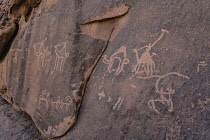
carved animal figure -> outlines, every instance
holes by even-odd
[[[66,111],[68,111],[69,107],[73,102],[72,98],[69,96],[65,97],[65,101],[60,99],[62,98],[60,96],[56,98],[58,99],[55,101],[51,100],[51,105],[55,105],[56,109],[59,110],[63,110],[65,106]]]
[[[153,48],[155,44],[163,37],[164,33],[168,33],[168,31],[163,29],[161,30],[161,34],[160,36],[153,44],[149,43],[149,45],[142,47],[144,48],[137,49],[133,49],[134,53],[136,54],[137,64],[133,70],[134,73],[135,71],[135,74],[145,73],[147,77],[148,76],[153,75],[153,71],[155,68],[155,64],[152,58],[152,57],[157,54],[155,53],[150,54],[152,53],[150,53],[152,46]],[[139,56],[139,51],[145,49],[147,50],[143,53],[142,54],[140,58]]]
[[[38,63],[41,65],[39,66],[44,66],[45,55],[44,50],[45,52],[44,48],[44,44],[40,43],[36,44],[33,46],[33,47],[35,51],[35,54],[38,58]]]
[[[54,46],[56,55],[56,57],[54,69],[56,70],[63,71],[64,63],[65,62],[67,57],[69,57],[69,53],[66,52],[66,43],[64,43]]]
[[[120,47],[110,58],[111,59],[107,59],[107,55],[104,55],[103,58],[102,62],[106,64],[108,64],[108,72],[110,73],[115,71],[115,75],[117,75],[122,72],[122,71],[124,67],[124,65],[129,63],[129,60],[127,58],[126,47],[124,46]],[[115,61],[117,64],[118,62],[117,68],[113,68],[114,66]]]
[[[175,93],[175,90],[170,87],[166,90],[168,91],[163,91],[163,89],[162,87],[160,91],[158,91],[158,94],[161,96],[157,99],[153,99],[148,102],[148,106],[159,114],[159,111],[156,109],[155,104],[157,102],[159,102],[168,106],[168,111],[171,112],[173,111],[173,103],[171,95]]]
[[[50,103],[50,98],[49,100],[50,93],[45,90],[44,90],[40,96],[38,106],[40,110],[41,106],[41,102],[44,102],[46,106],[47,109],[49,109]]]
[[[69,107],[73,102],[72,98],[70,96],[66,96],[68,97],[65,97],[65,102],[63,103],[66,108],[66,111],[68,111]]]
[[[170,87],[167,88],[165,92],[162,87],[160,88],[159,89],[160,81],[162,80],[166,77],[172,75],[178,76],[186,79],[190,79],[189,77],[176,72],[171,72],[162,76],[158,76],[158,78],[155,84],[155,92],[160,95],[159,96],[157,99],[152,99],[148,101],[148,104],[149,108],[153,110],[159,114],[159,112],[156,108],[156,107],[155,103],[159,102],[166,105],[168,107],[168,111],[171,112],[173,111],[173,103],[171,95],[175,93],[175,90]]]
[[[38,58],[38,63],[40,67],[40,68],[44,68],[45,73],[48,73],[49,72],[52,58],[50,49],[48,48],[50,47],[46,47],[45,49],[44,43],[46,40],[46,39],[40,43],[35,44],[33,47],[35,51],[35,54]],[[52,48],[51,46],[50,48]]]

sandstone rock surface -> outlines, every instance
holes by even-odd
[[[72,0],[44,0],[35,2],[28,1],[12,4],[9,19],[13,19],[13,23],[7,20],[5,28],[1,30],[0,59],[0,90],[2,97],[12,104],[14,108],[24,111],[30,115],[35,125],[39,130],[43,138],[68,139],[164,139],[168,140],[179,139],[199,139],[203,140],[210,139],[210,99],[209,95],[210,89],[210,27],[209,23],[210,13],[209,0],[195,1],[186,0],[174,1],[159,0],[155,1],[142,0],[138,1],[126,0],[102,0],[98,1]]]
[[[33,122],[27,114],[19,111],[17,111],[11,107],[11,105],[6,102],[1,96],[0,99],[0,122],[1,120],[0,127],[0,139],[3,140],[30,140],[28,139],[38,140],[42,139],[40,134],[38,130],[35,126]]]

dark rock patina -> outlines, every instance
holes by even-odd
[[[1,96],[0,98],[0,122],[1,120],[0,127],[0,139],[3,140],[40,140],[42,139],[40,134],[38,130],[35,126],[29,115],[26,114],[26,113],[19,111],[17,111],[11,107],[11,105],[6,102]]]

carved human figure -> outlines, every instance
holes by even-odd
[[[49,109],[50,103],[50,98],[49,100],[50,93],[45,90],[44,90],[40,96],[38,106],[40,110],[41,108],[41,103],[44,102],[47,109]]]
[[[124,69],[124,65],[129,63],[129,60],[127,58],[126,47],[124,46],[120,47],[110,58],[111,59],[107,59],[107,55],[104,55],[102,61],[103,63],[108,64],[108,71],[109,73],[114,72],[115,72],[115,76],[116,75],[120,74],[123,70]],[[114,64],[116,63],[118,64],[116,68],[114,68]]]
[[[155,68],[155,64],[152,58],[152,57],[157,54],[155,53],[151,53],[151,48],[154,47],[155,44],[160,40],[161,40],[164,34],[164,33],[168,33],[168,31],[164,29],[162,29],[161,32],[161,34],[159,38],[153,43],[152,44],[150,43],[142,48],[138,49],[133,49],[133,50],[136,55],[137,64],[133,70],[134,73],[137,74],[145,73],[147,77],[148,76],[153,75],[153,71]],[[139,51],[145,49],[145,51],[146,52],[142,53],[141,57],[139,57]]]
[[[56,70],[63,71],[64,63],[64,62],[67,60],[65,59],[69,57],[69,53],[66,52],[66,43],[64,43],[54,46],[55,49],[56,57],[54,69]]]
[[[34,51],[35,49],[35,54],[38,58],[38,64],[40,64],[40,66],[44,66],[45,54],[45,48],[44,43],[46,40],[45,38],[45,40],[41,42],[34,45],[33,44]]]
[[[35,54],[38,58],[38,63],[41,68],[44,68],[45,73],[46,73],[50,70],[50,66],[52,58],[51,51],[49,50],[51,47],[50,48],[48,47],[45,48],[44,42],[46,41],[46,39],[40,43],[35,44],[33,47],[35,51]]]

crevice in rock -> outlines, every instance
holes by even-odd
[[[108,43],[106,43],[104,48],[101,53],[98,57],[93,63],[91,67],[86,71],[84,81],[83,80],[84,85],[82,91],[81,89],[82,93],[81,100],[77,106],[76,104],[75,113],[75,117],[76,115],[75,121],[68,131],[64,134],[60,136],[59,136],[55,138],[60,138],[64,136],[75,126],[76,122],[79,117],[79,113],[81,105],[83,101],[83,98],[85,94],[88,83],[93,72],[95,68],[99,62],[102,57],[104,53],[108,47],[113,35],[116,28],[116,24],[112,24],[112,25],[113,26],[111,30],[107,40],[105,41]],[[129,7],[127,7],[128,9],[126,11],[121,14],[114,16],[113,16],[106,18],[102,18],[97,20],[93,20],[89,22],[83,23],[85,24],[80,24],[80,26],[85,26],[90,24],[91,26],[91,24],[109,22],[113,23],[113,21],[117,20],[122,17],[126,15],[129,11]]]
[[[3,40],[0,44],[0,63],[2,62],[8,53],[12,44],[18,33],[19,29],[19,22],[22,17],[24,17],[26,23],[30,19],[31,13],[33,9],[34,8],[38,6],[41,2],[41,0],[36,1],[36,0],[19,0],[15,1],[10,1],[5,4],[7,9],[3,9],[4,11],[1,16],[0,27],[2,31],[0,33],[1,40]],[[1,8],[1,12],[3,12],[2,10]],[[2,7],[5,8],[5,6]],[[4,15],[4,19],[3,17]]]
[[[17,22],[15,25],[15,30],[11,38],[10,38],[8,42],[5,46],[4,48],[3,46],[4,49],[1,55],[0,56],[0,63],[4,60],[8,53],[10,49],[12,44],[18,33],[19,29],[19,25]]]
[[[68,131],[66,131],[63,135],[55,137],[53,138],[59,138],[57,139],[61,138],[67,134],[72,128],[76,123],[77,120],[79,116],[80,107],[82,103],[84,94],[85,94],[85,91],[89,80],[95,68],[99,62],[101,58],[106,50],[108,46],[113,33],[115,29],[115,27],[114,27],[111,32],[109,36],[109,38],[105,46],[103,51],[102,52],[98,57],[93,63],[91,67],[90,67],[88,71],[85,75],[85,79],[87,79],[83,81],[84,85],[81,87],[84,88],[80,91],[82,91],[81,100],[77,106],[76,104],[75,113],[75,117],[76,115],[74,122]]]

